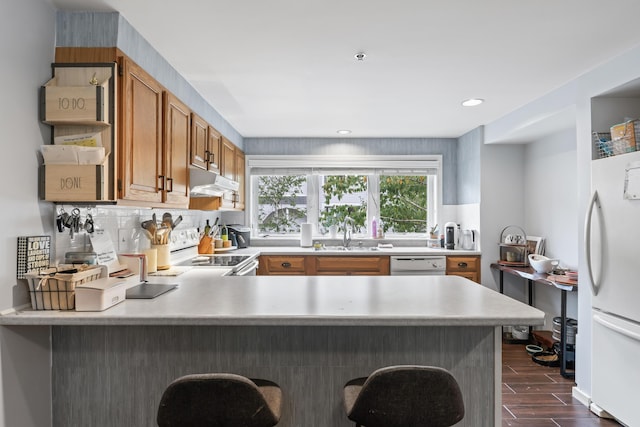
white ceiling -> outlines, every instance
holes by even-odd
[[[636,0],[399,0],[80,0],[49,0],[56,8],[81,11],[118,11],[201,93],[222,116],[245,137],[338,137],[337,129],[352,129],[351,137],[457,137],[481,125],[491,122],[640,43],[640,1]],[[461,100],[473,97],[484,98],[487,102],[476,108],[461,107]],[[367,54],[365,61],[357,62],[353,55],[361,51]]]

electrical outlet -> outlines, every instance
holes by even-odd
[[[118,229],[118,252],[126,252],[131,250],[132,244],[132,230],[124,228],[125,229]]]

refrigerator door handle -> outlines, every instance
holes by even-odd
[[[619,333],[632,339],[636,341],[640,341],[640,334],[634,333],[634,332],[617,325],[608,321],[601,316],[597,315],[593,316],[594,321],[609,329]]]
[[[599,284],[596,284],[593,276],[593,272],[591,254],[591,223],[593,215],[594,206],[600,207],[600,203],[597,191],[594,191],[590,201],[586,217],[584,233],[585,243],[585,256],[592,293],[595,297],[598,293]]]

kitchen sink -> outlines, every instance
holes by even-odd
[[[332,251],[357,251],[361,252],[370,251],[377,251],[380,249],[377,247],[355,246],[348,246],[350,247],[342,246],[326,246],[321,250]]]

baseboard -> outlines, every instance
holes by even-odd
[[[590,396],[586,394],[581,390],[577,387],[572,387],[572,397],[579,401],[580,403],[589,408],[591,412],[601,418],[614,419],[614,417],[596,404],[592,402]]]
[[[587,395],[581,390],[576,386],[575,385],[572,389],[572,397],[579,401],[582,404],[587,407],[589,407],[591,403],[591,401],[590,396]]]

